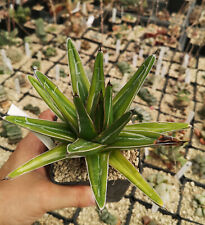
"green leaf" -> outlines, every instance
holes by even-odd
[[[108,170],[109,154],[105,153],[101,153],[97,154],[86,156],[86,159],[88,174],[91,186],[98,206],[101,209],[103,209],[105,205],[106,201],[107,182]]]
[[[130,120],[132,116],[132,111],[129,111],[122,116],[109,127],[97,136],[94,140],[102,144],[110,144],[114,142],[116,138],[122,130],[124,127]]]
[[[135,167],[118,151],[113,151],[110,155],[109,162],[111,166],[117,170],[126,177],[129,181],[135,185],[142,191],[153,201],[160,206],[163,206],[163,202],[159,195],[157,193],[146,181],[141,175]]]
[[[66,123],[62,123],[51,121],[37,119],[27,118],[29,117],[15,116],[6,116],[5,119],[6,120],[9,122],[13,123],[28,129],[35,132],[49,136],[57,139],[60,140],[71,142],[72,142],[75,140],[75,136],[70,129]]]
[[[105,148],[106,152],[107,150],[111,151],[119,149],[124,150],[135,149],[135,148],[152,146],[172,145],[178,146],[183,144],[184,142],[170,136],[167,136],[160,133],[143,130],[141,131],[135,131],[137,132],[122,131],[118,137],[116,137],[115,142]]]
[[[112,97],[112,86],[110,82],[107,85],[105,92],[104,105],[104,129],[108,128],[113,122],[113,114]]]
[[[135,74],[133,76],[127,83],[117,94],[114,98],[113,101],[113,110],[114,118],[115,120],[119,118],[126,112],[133,100],[133,99],[137,93],[140,89],[144,82],[155,61],[155,56],[151,54],[139,68]]]
[[[63,144],[56,147],[51,150],[45,152],[39,155],[32,159],[27,162],[10,173],[6,178],[7,179],[12,179],[17,177],[28,172],[30,172],[41,167],[48,165],[55,162],[66,158],[67,156],[67,144]]]
[[[94,70],[92,78],[91,86],[89,92],[88,98],[86,106],[87,112],[90,114],[95,109],[97,104],[98,98],[99,93],[102,91],[104,97],[105,91],[104,77],[103,64],[103,53],[100,51],[99,51],[96,58],[94,66]]]
[[[103,128],[104,118],[104,100],[102,90],[99,94],[97,102],[98,102],[96,107],[95,112],[94,110],[91,114],[91,117],[93,120],[98,133],[102,132]]]
[[[79,138],[74,142],[73,143],[68,145],[67,148],[67,150],[69,157],[74,156],[85,156],[93,154],[98,152],[104,149],[105,147],[105,145],[84,140]]]
[[[139,134],[131,132],[121,132],[119,136],[115,139],[114,143],[110,144],[107,148],[106,146],[106,150],[111,150],[120,149],[125,150],[138,148],[139,147],[154,146],[157,139],[162,134],[153,133],[149,132],[146,136],[142,134]]]
[[[90,140],[96,137],[97,133],[94,126],[93,122],[90,117],[86,110],[85,106],[84,106],[82,101],[78,95],[75,95],[73,98],[77,113],[78,125],[79,129],[79,133],[80,137],[84,138],[85,139]]]
[[[64,117],[66,121],[70,126],[75,133],[77,133],[77,120],[76,115],[75,108],[72,102],[69,101],[58,88],[55,84],[39,71],[36,71],[35,74],[41,83],[42,85],[51,97],[61,112]]]
[[[78,94],[85,105],[86,98],[87,99],[89,88],[90,86],[89,81],[85,73],[80,57],[75,47],[70,38],[68,38],[67,41],[68,59],[71,77],[72,82],[72,86],[74,94]]]
[[[174,131],[185,129],[189,128],[191,126],[187,123],[182,123],[164,122],[154,122],[150,123],[142,123],[130,125],[126,125],[123,131],[136,132],[140,130],[156,132],[162,133]]]
[[[44,90],[44,89],[40,83],[33,77],[29,75],[28,78],[30,82],[35,89],[38,93],[48,106],[61,120],[65,120],[58,108],[56,106],[52,99],[46,90]]]

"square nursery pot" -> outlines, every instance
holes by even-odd
[[[62,161],[57,162],[53,164],[49,165],[48,170],[49,176],[51,181],[56,184],[63,185],[73,186],[75,185],[79,186],[80,185],[84,185],[89,186],[89,182],[87,172],[85,160],[84,158],[74,158],[72,159],[66,159]],[[121,200],[128,188],[130,184],[131,183],[127,180],[121,175],[113,169],[109,168],[108,180],[107,187],[107,202],[117,202]],[[136,152],[135,153],[137,156]]]

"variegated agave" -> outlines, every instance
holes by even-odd
[[[155,55],[149,56],[137,71],[120,91],[113,97],[112,86],[109,82],[105,88],[103,65],[103,53],[99,51],[95,60],[93,76],[90,84],[83,68],[79,55],[70,39],[67,40],[68,57],[73,93],[73,103],[65,97],[54,83],[39,71],[35,71],[35,77],[28,76],[29,80],[38,93],[50,108],[63,122],[58,122],[35,119],[18,116],[7,116],[3,119],[29,129],[35,132],[54,138],[61,144],[29,161],[13,171],[9,174],[6,179],[11,179],[38,168],[66,158],[77,157],[81,156],[85,158],[90,182],[97,204],[100,209],[104,207],[106,200],[106,196],[108,169],[109,164],[125,176],[131,182],[139,188],[157,204],[163,207],[163,202],[159,196],[143,178],[135,167],[125,158],[121,152],[123,150],[131,150],[142,147],[158,145],[177,144],[181,143],[177,139],[163,135],[164,133],[176,130],[188,128],[189,125],[185,123],[168,123],[164,122],[158,123],[148,123],[128,124],[132,117],[134,111],[129,109],[131,103],[134,97],[139,90],[152,67],[155,61]]]

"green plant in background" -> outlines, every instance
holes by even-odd
[[[47,47],[44,51],[43,49],[43,54],[44,54],[46,58],[48,58],[52,57],[56,55],[56,49],[53,47]]]
[[[9,123],[10,122],[4,121],[3,120],[2,125],[3,130],[0,134],[0,136],[8,138],[8,142],[11,144],[15,144],[19,142],[22,138],[22,134],[21,129],[17,125]]]
[[[0,32],[0,47],[4,46],[5,45],[9,45],[9,46],[18,44],[19,39],[18,41],[17,37],[18,31],[16,28],[11,32],[9,32],[2,30]]]
[[[112,225],[116,225],[120,224],[120,222],[117,217],[113,215],[108,211],[106,207],[105,206],[103,210],[101,210],[97,209],[96,211],[98,212],[99,218],[101,221],[107,224]]]
[[[157,104],[157,100],[155,96],[150,93],[148,89],[143,87],[143,89],[142,87],[138,93],[138,96],[150,106],[152,106]]]
[[[198,154],[191,160],[192,162],[192,170],[193,174],[195,174],[199,176],[200,178],[205,179],[205,155],[202,155]]]
[[[141,122],[148,122],[152,120],[152,117],[150,113],[144,109],[139,106],[135,106],[134,110],[134,114],[132,118],[132,123],[135,123],[136,121]]]
[[[132,72],[132,70],[129,63],[125,62],[126,61],[123,61],[119,62],[116,64],[118,68],[122,74],[123,76],[125,73],[129,73],[128,74]]]
[[[188,104],[190,101],[189,97],[190,93],[187,89],[181,89],[183,90],[179,90],[177,93],[176,97],[173,102],[173,103],[175,107],[176,108],[180,109],[184,109]]]
[[[24,23],[30,19],[30,13],[31,15],[30,9],[29,7],[25,7],[25,8],[21,6],[18,6],[17,10],[15,10],[12,8],[9,9],[9,14],[12,19],[14,19],[15,23],[23,24]]]
[[[33,106],[32,104],[28,104],[24,106],[23,109],[24,110],[26,110],[36,115],[39,115],[40,113],[40,108],[37,106]]]
[[[67,75],[62,67],[61,69],[60,67],[59,74],[60,72],[60,77],[61,77],[65,78]]]
[[[36,36],[40,39],[42,43],[46,43],[47,41],[47,33],[45,31],[44,26],[44,22],[42,18],[40,18],[35,21],[36,28],[35,33],[36,31]]]
[[[166,164],[169,169],[171,169],[174,167],[172,166],[178,165],[183,166],[186,162],[187,161],[184,157],[184,153],[181,150],[182,147],[180,146],[166,146],[168,147],[163,146],[159,146],[155,148],[154,148],[152,152],[151,153],[151,158],[153,154],[155,158],[157,156],[158,157]]]
[[[39,70],[40,70],[41,66],[41,65],[40,61],[36,60],[32,63],[31,68],[31,69],[36,68]]]
[[[156,173],[149,175],[147,178],[147,180],[151,185],[157,192],[164,201],[169,201],[170,197],[170,192],[172,188],[172,185],[168,183],[168,180],[166,176],[160,173]]]
[[[198,194],[194,196],[192,203],[194,208],[195,208],[195,215],[201,217],[205,217],[205,192],[201,193],[203,194]]]
[[[109,164],[121,173],[148,196],[158,205],[163,206],[162,200],[152,187],[148,184],[138,171],[124,156],[121,152],[123,150],[132,150],[140,147],[160,145],[180,145],[181,141],[163,134],[173,130],[184,129],[190,126],[186,123],[143,123],[128,125],[134,111],[129,109],[135,95],[139,90],[152,67],[155,61],[155,55],[149,56],[127,83],[113,98],[112,93],[112,86],[110,81],[105,88],[103,65],[103,53],[99,50],[95,62],[92,80],[90,85],[78,53],[70,39],[67,40],[68,57],[73,93],[73,102],[67,99],[57,87],[54,83],[39,71],[35,71],[36,79],[32,76],[28,76],[29,80],[38,93],[51,109],[63,122],[58,122],[35,119],[18,116],[7,116],[3,118],[8,121],[29,129],[35,132],[49,136],[61,143],[52,149],[27,162],[10,173],[5,179],[11,179],[33,170],[65,158],[81,157],[85,157],[89,179],[97,204],[103,210],[106,200],[108,169]]]

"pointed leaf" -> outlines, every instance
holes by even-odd
[[[79,138],[74,142],[73,143],[68,145],[67,148],[67,150],[69,157],[74,156],[85,156],[93,154],[98,152],[104,149],[105,147],[105,145],[84,140]]]
[[[103,64],[103,53],[100,51],[99,51],[96,58],[94,66],[94,70],[92,78],[91,86],[89,92],[86,108],[89,114],[96,108],[98,97],[99,93],[102,91],[104,97],[105,91],[104,77]]]
[[[46,90],[44,90],[44,89],[40,83],[33,77],[29,75],[28,78],[30,82],[35,89],[44,101],[48,106],[61,120],[65,120],[58,108],[56,106],[52,99]]]
[[[123,131],[135,132],[139,130],[142,130],[156,132],[162,133],[174,131],[185,129],[189,128],[191,126],[187,123],[182,123],[164,122],[154,122],[152,123],[142,123],[130,125],[126,125]]]
[[[132,116],[132,111],[129,111],[122,116],[116,121],[108,128],[98,135],[94,140],[102,144],[110,144],[114,142],[115,142],[116,137],[117,137],[124,127],[130,120]]]
[[[116,120],[126,112],[133,100],[133,99],[139,90],[142,85],[143,85],[144,81],[152,67],[155,61],[155,56],[151,54],[139,68],[135,74],[133,76],[122,89],[118,92],[113,101],[113,109],[114,119]]]
[[[90,181],[91,187],[93,191],[97,204],[100,209],[103,209],[105,205],[106,200],[107,182],[108,170],[109,154],[107,153],[100,153],[98,154],[97,154],[86,156],[86,161],[89,179]]]
[[[50,164],[55,162],[66,158],[67,156],[67,144],[63,144],[54,148],[39,155],[32,159],[27,162],[10,173],[7,177],[8,179],[12,179],[17,177],[23,174],[34,170],[39,168]]]
[[[72,142],[75,140],[75,136],[66,123],[62,123],[51,121],[44,120],[38,119],[34,119],[26,117],[18,116],[6,116],[5,119],[6,120],[9,122],[13,123],[28,129],[35,132],[42,134],[58,139],[65,141]]]
[[[71,127],[73,131],[77,132],[77,120],[76,115],[75,108],[72,102],[70,102],[58,88],[54,83],[39,71],[36,71],[35,75],[36,75],[39,80],[48,93],[52,98],[55,103],[61,112],[64,117],[66,121]]]
[[[168,136],[155,132],[146,131],[142,131],[132,132],[122,131],[119,136],[115,139],[115,142],[105,148],[105,150],[115,150],[119,149],[126,150],[133,149],[141,147],[155,146],[162,145],[173,145],[178,146],[184,144],[184,142],[170,136]]]
[[[107,147],[106,146],[106,150],[120,149],[124,150],[133,149],[140,147],[152,146],[155,145],[155,141],[156,141],[159,136],[160,138],[160,134],[154,134],[152,135],[156,137],[152,137],[146,136],[142,134],[138,134],[131,132],[132,133],[126,132],[122,132],[117,138],[116,136],[115,142],[111,144]]]
[[[82,101],[78,95],[75,95],[73,99],[74,99],[74,103],[76,108],[77,113],[78,125],[79,129],[79,133],[80,137],[81,137],[85,139],[90,140],[94,138],[97,134],[97,133],[94,126],[93,122],[87,112],[85,106],[84,106]]]
[[[110,82],[107,85],[105,92],[104,107],[104,129],[108,128],[113,122],[113,113],[112,96],[112,86]]]
[[[113,151],[115,152],[110,153],[110,157],[109,162],[111,166],[117,170],[126,177],[129,181],[135,185],[142,191],[153,201],[160,206],[163,206],[163,202],[159,195],[157,193],[146,181],[134,166],[118,151]]]
[[[89,81],[85,73],[80,57],[75,47],[70,38],[68,38],[67,41],[68,59],[71,77],[72,82],[72,86],[74,94],[78,94],[85,105],[86,98],[87,99],[89,88],[90,86]]]

